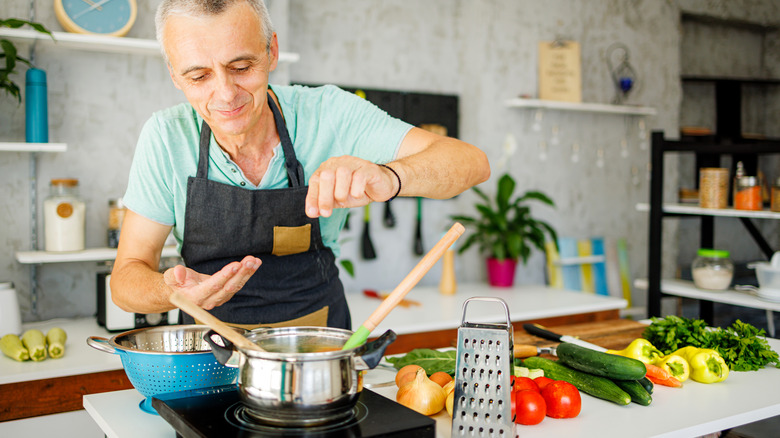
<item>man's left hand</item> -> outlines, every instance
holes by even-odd
[[[398,189],[398,181],[391,171],[371,162],[352,156],[343,156],[328,159],[316,170],[309,180],[309,188],[305,202],[306,214],[312,218],[330,216],[334,208],[348,208],[364,206],[374,201],[384,201],[392,197]]]

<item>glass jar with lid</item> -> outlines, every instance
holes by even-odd
[[[50,195],[43,201],[45,240],[45,250],[58,252],[79,251],[85,249],[85,217],[86,210],[84,201],[79,197],[78,188],[78,179],[52,179],[50,185]]]
[[[724,290],[728,289],[732,282],[734,271],[734,266],[729,258],[730,254],[729,251],[712,249],[705,249],[703,248],[698,250],[697,256],[694,260],[692,266],[692,275],[695,286],[702,289],[713,290]]]

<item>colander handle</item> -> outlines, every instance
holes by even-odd
[[[105,338],[96,336],[89,336],[86,341],[88,345],[98,350],[112,354],[116,354],[117,352],[115,348],[109,345],[109,340]]]

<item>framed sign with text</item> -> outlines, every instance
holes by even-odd
[[[551,42],[539,42],[539,98],[543,100],[582,102],[581,61],[580,43],[573,41],[549,41]]]

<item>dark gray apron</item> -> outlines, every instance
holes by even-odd
[[[305,199],[308,189],[305,183],[303,168],[297,158],[282,116],[269,93],[268,100],[280,138],[290,187],[281,189],[261,190],[250,190],[213,181],[208,179],[208,167],[211,130],[204,120],[201,129],[197,175],[188,179],[184,237],[181,254],[187,267],[204,274],[212,275],[229,263],[240,260],[250,254],[261,259],[262,264],[241,290],[228,302],[209,311],[215,316],[228,323],[251,325],[281,323],[308,315],[327,307],[327,326],[351,329],[351,320],[333,251],[323,244],[318,220],[305,216]],[[180,311],[182,323],[191,324],[194,319]]]

